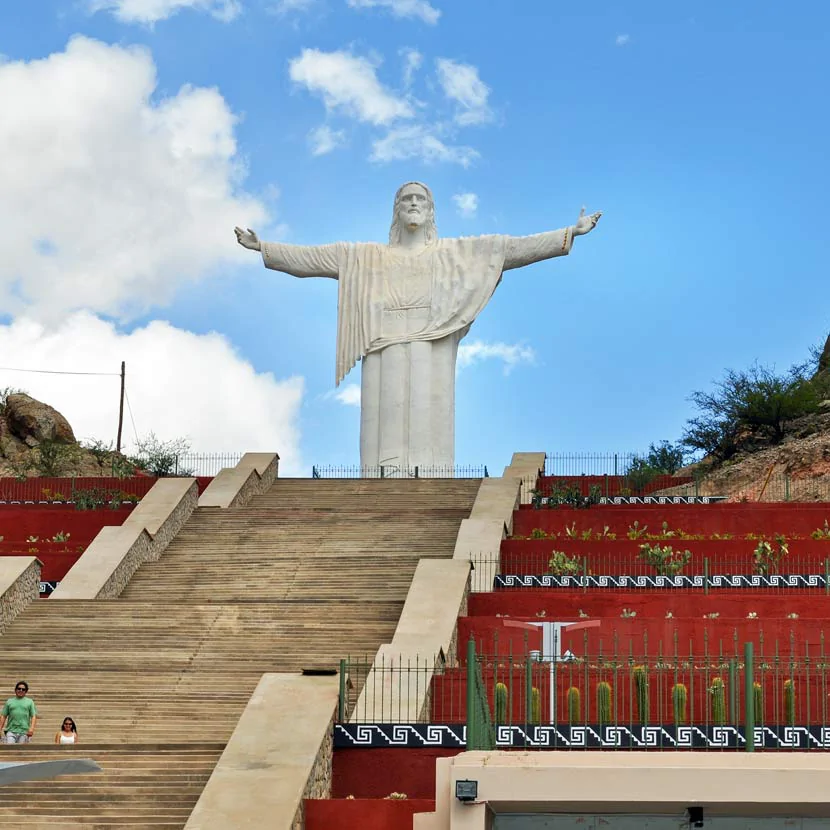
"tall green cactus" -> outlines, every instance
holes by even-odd
[[[755,682],[753,685],[754,713],[756,723],[763,724],[764,720],[764,711],[763,688],[760,682]]]
[[[531,724],[541,724],[541,711],[540,692],[538,688],[532,686],[531,695]]]
[[[612,718],[612,690],[611,686],[608,682],[602,681],[597,684],[596,690],[596,694],[598,721],[600,725],[609,724]]]
[[[581,719],[581,694],[579,688],[575,687],[570,687],[567,692],[568,717],[571,724],[579,723]]]
[[[794,683],[792,679],[788,679],[784,681],[784,698],[786,722],[790,725],[794,725],[796,713],[795,688]]]
[[[726,701],[725,688],[723,679],[718,677],[713,678],[709,691],[711,698],[711,720],[714,725],[724,725],[726,722]]]
[[[638,717],[641,724],[648,725],[650,711],[649,710],[649,680],[646,666],[640,665],[633,668]]]
[[[688,693],[686,685],[682,683],[677,683],[673,686],[672,693],[672,698],[674,722],[677,725],[683,724],[687,722],[687,713]]]
[[[505,724],[507,720],[508,690],[504,683],[498,682],[495,687],[494,703],[495,703],[494,709],[495,721],[496,724]]]

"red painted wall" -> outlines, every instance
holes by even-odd
[[[70,505],[0,505],[0,534],[5,538],[2,544],[12,542],[24,542],[30,536],[38,536],[40,540],[48,539],[60,532],[70,532],[69,545],[88,544],[103,526],[112,525],[121,525],[126,518],[132,512],[133,506],[124,507],[114,510],[108,508],[99,510],[79,511]]]
[[[655,569],[640,559],[639,548],[647,540],[585,541],[574,541],[567,539],[545,540],[504,540],[501,547],[501,574],[548,574],[548,563],[554,549],[582,561],[584,556],[590,573],[596,574],[619,575],[655,574]],[[671,539],[663,541],[649,541],[651,545],[669,546],[676,551],[689,550],[693,557],[680,573],[689,574],[704,574],[704,560],[709,559],[709,574],[748,574],[753,572],[753,552],[758,544],[758,540],[684,540]],[[777,573],[824,573],[830,561],[830,541],[817,541],[808,539],[788,541],[789,555],[782,560]]]
[[[620,495],[623,490],[631,492],[631,482],[627,477],[610,475],[602,476],[582,476],[546,476],[538,478],[536,486],[547,496],[556,485],[573,486],[578,486],[582,495],[588,495],[591,487],[595,486],[599,488],[603,496],[613,496]],[[674,487],[692,483],[694,479],[689,476],[675,476],[659,475],[643,488],[637,491],[637,495],[646,495],[670,487]]]
[[[540,613],[548,620],[561,621],[578,620],[580,609],[592,619],[603,618],[621,620],[621,613],[624,608],[636,611],[638,619],[647,618],[663,619],[669,610],[677,618],[702,618],[706,613],[718,612],[721,618],[745,618],[749,612],[756,612],[760,620],[785,619],[788,613],[795,612],[803,619],[830,619],[830,597],[823,593],[809,593],[789,590],[769,593],[748,592],[738,589],[711,591],[707,596],[701,591],[685,591],[668,589],[661,591],[617,591],[597,588],[586,592],[557,589],[539,590],[513,590],[470,594],[467,613],[471,616],[492,616],[501,614],[513,619],[541,619]]]
[[[337,799],[345,799],[349,794],[357,798],[383,798],[393,792],[405,792],[410,799],[435,799],[435,758],[453,757],[463,750],[445,749],[339,749],[334,752],[333,765],[332,796]]]
[[[605,525],[619,536],[624,536],[636,520],[640,526],[648,525],[650,531],[659,532],[664,521],[673,529],[681,529],[687,532],[708,535],[716,532],[743,535],[747,533],[797,535],[808,537],[811,532],[822,527],[825,519],[830,520],[830,505],[823,503],[811,504],[772,503],[766,504],[660,505],[616,506],[596,506],[586,509],[561,508],[536,510],[526,507],[514,512],[514,535],[530,535],[535,527],[547,531],[564,533],[565,526],[576,525],[577,531],[592,530],[601,532]]]
[[[385,830],[409,830],[414,826],[412,817],[415,813],[434,812],[436,801],[427,799],[385,800],[305,800],[305,830]]]

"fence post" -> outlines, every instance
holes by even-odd
[[[475,666],[476,656],[475,643],[471,635],[467,645],[467,653],[466,676],[467,685],[466,690],[466,704],[467,708],[466,719],[467,723],[466,746],[467,751],[478,748],[478,734],[476,717],[475,694]]]
[[[530,726],[533,725],[532,706],[533,691],[532,680],[532,660],[528,654],[525,661],[526,680],[525,685],[525,745],[527,745]]]
[[[489,474],[487,466],[485,464],[484,469],[484,478],[488,478],[489,476]]]
[[[380,478],[383,479],[384,477],[384,467],[382,464],[380,467]]]
[[[738,711],[737,702],[738,698],[737,679],[737,659],[733,657],[729,663],[729,719],[730,723],[736,726],[738,725]]]
[[[709,561],[708,557],[704,557],[704,594],[708,596],[709,590]]]
[[[340,659],[339,680],[338,720],[341,724],[345,719],[346,676],[346,659]]]
[[[825,593],[830,594],[830,558],[825,558],[824,566],[825,565],[824,571],[825,575]]]
[[[419,467],[417,464],[414,469],[414,478],[419,478]]]
[[[790,501],[790,478],[788,474],[785,474],[785,501]]]
[[[755,714],[754,707],[754,671],[753,667],[754,651],[754,646],[752,642],[747,642],[744,649],[745,669],[745,747],[747,752],[754,752],[755,747],[754,742]]]

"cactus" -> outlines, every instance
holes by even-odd
[[[541,710],[540,693],[538,688],[533,687],[531,691],[531,724],[541,724]]]
[[[581,719],[581,697],[580,690],[576,687],[570,687],[567,692],[568,717],[571,724],[578,723]]]
[[[754,711],[756,723],[763,723],[764,719],[763,702],[763,690],[762,685],[758,682],[754,682],[753,687]]]
[[[608,682],[602,681],[597,684],[596,690],[596,694],[598,721],[600,725],[611,723],[612,695],[612,690],[611,686]]]
[[[784,681],[784,695],[785,713],[786,721],[789,725],[793,725],[795,721],[796,708],[795,703],[795,687],[792,679],[788,679]]]
[[[713,725],[724,725],[726,722],[726,704],[725,689],[723,679],[719,677],[714,677],[709,690],[711,697],[711,717]]]
[[[674,723],[679,725],[687,722],[687,706],[688,696],[687,687],[682,683],[676,683],[672,690],[672,696]]]
[[[647,724],[649,719],[649,680],[646,666],[634,666],[633,673],[635,684],[638,718],[641,724]]]
[[[494,710],[495,724],[503,724],[507,722],[508,689],[504,683],[498,682],[495,687]]]

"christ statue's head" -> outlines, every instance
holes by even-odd
[[[418,182],[408,182],[401,186],[396,193],[393,211],[393,218],[389,238],[389,244],[393,246],[400,244],[404,233],[414,233],[423,228],[424,239],[427,244],[434,242],[437,238],[437,231],[434,215],[434,203],[431,191],[425,184]]]

